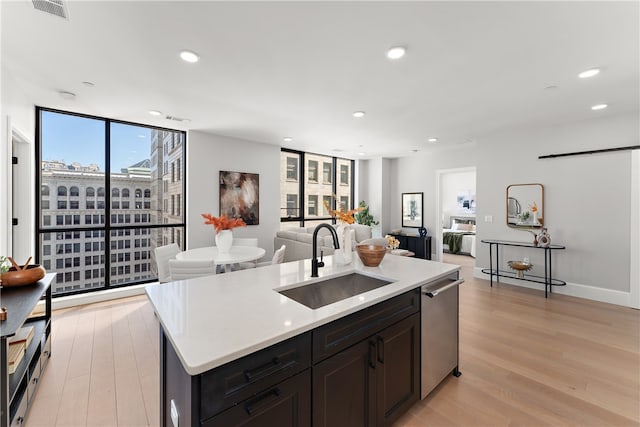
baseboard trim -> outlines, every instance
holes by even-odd
[[[601,288],[575,283],[567,283],[567,286],[553,286],[553,293],[571,296],[633,308],[631,304],[631,293]],[[505,277],[501,277],[499,282],[532,289],[536,289],[544,292],[544,285],[538,283],[523,281]],[[482,267],[474,267],[474,277],[482,279],[489,280],[489,274],[482,272]]]
[[[142,284],[119,288],[73,295],[54,298],[52,300],[52,310],[67,308],[106,301],[133,296],[145,294],[145,287],[149,284]]]

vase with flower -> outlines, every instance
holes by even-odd
[[[350,264],[353,258],[352,249],[352,243],[355,242],[354,231],[348,227],[355,222],[354,214],[362,210],[361,207],[349,210],[343,210],[341,204],[335,210],[330,207],[329,203],[325,200],[324,203],[324,207],[331,216],[337,220],[338,225],[336,230],[340,247],[334,253],[334,260],[339,264]],[[336,195],[334,194],[334,199],[338,200]]]
[[[240,218],[229,218],[225,215],[215,217],[209,214],[201,214],[205,220],[205,224],[209,225],[213,225],[216,232],[215,239],[219,253],[228,253],[233,243],[233,238],[232,229],[238,227],[245,227],[246,223]]]

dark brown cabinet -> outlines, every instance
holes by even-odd
[[[377,426],[386,426],[390,425],[419,400],[420,394],[420,315],[416,314],[382,331],[376,338],[377,344],[376,371],[377,411]]]
[[[414,253],[416,258],[420,258],[424,259],[431,260],[432,245],[431,240],[431,236],[419,237],[421,236],[411,236],[396,234],[392,234],[399,242],[399,248],[408,250]]]
[[[311,404],[310,400],[311,392],[309,369],[272,387],[202,423],[201,427],[225,427],[234,426],[255,427],[275,426],[280,427],[305,427],[310,425],[311,413]]]
[[[318,364],[313,367],[313,427],[344,427],[367,426],[372,424],[375,418],[374,405],[368,404],[375,400],[374,377],[369,359],[375,355],[371,348],[376,346],[374,341],[365,340],[349,348]]]
[[[172,414],[180,426],[300,426],[329,427],[388,426],[419,399],[420,288],[402,294],[211,370],[195,376],[188,375],[170,342],[161,329],[161,426],[173,427]]]
[[[419,349],[420,329],[419,314],[415,314],[397,323],[318,364],[313,367],[313,427],[343,426],[347,427],[364,426],[385,426],[390,425],[413,404],[419,399],[420,389],[419,378]]]

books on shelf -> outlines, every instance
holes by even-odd
[[[21,343],[25,343],[25,347],[28,347],[32,340],[34,335],[34,330],[33,326],[23,326],[17,331],[15,335],[9,338],[9,346]]]
[[[17,343],[13,345],[9,345],[8,364],[8,373],[13,374],[23,357],[26,351],[26,342],[22,341],[24,342]]]
[[[23,326],[17,331],[15,335],[9,338],[8,347],[9,347],[8,360],[8,370],[9,374],[14,373],[25,353],[34,336],[34,330],[33,326]]]

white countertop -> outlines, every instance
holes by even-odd
[[[354,252],[354,261],[348,266],[333,266],[333,256],[325,257],[326,266],[319,269],[319,278],[310,279],[311,265],[310,260],[298,261],[218,275],[147,286],[146,291],[168,338],[173,345],[187,373],[191,375],[199,374],[385,300],[447,275],[460,269],[460,266],[401,256],[386,255],[379,267],[364,267]],[[353,272],[395,281],[387,285],[314,310],[282,295],[278,291]]]

